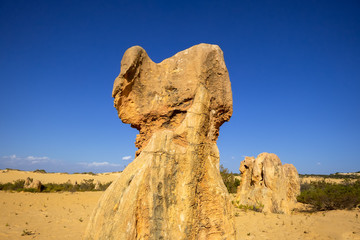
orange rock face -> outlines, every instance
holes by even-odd
[[[128,123],[140,132],[136,140],[136,147],[139,147],[138,155],[149,140],[153,133],[161,129],[166,129],[173,130],[181,124],[184,119],[188,109],[192,106],[198,88],[201,84],[209,91],[210,99],[209,113],[210,115],[209,123],[211,128],[207,135],[211,141],[215,142],[218,136],[218,131],[223,122],[229,120],[232,113],[232,99],[231,88],[227,70],[223,59],[222,52],[219,47],[213,45],[201,44],[196,46],[176,54],[176,55],[157,64],[150,59],[144,49],[138,46],[132,47],[126,51],[121,62],[121,71],[119,75],[115,80],[113,89],[114,105],[118,112],[119,117],[124,123]]]
[[[219,153],[216,144],[220,126],[232,116],[232,95],[230,82],[221,49],[217,45],[201,44],[178,53],[156,65],[141,47],[135,46],[126,51],[121,62],[121,72],[115,80],[113,91],[114,103],[120,117],[124,123],[128,123],[140,131],[135,143],[138,148],[137,157],[122,173],[104,194],[93,214],[84,239],[235,239],[232,205],[228,193],[219,173]]]

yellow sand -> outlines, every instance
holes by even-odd
[[[308,183],[313,182],[324,181],[328,183],[335,183],[339,184],[345,181],[344,180],[344,179],[331,178],[327,178],[311,176],[309,177],[304,177],[300,178],[302,184],[303,183]],[[357,179],[348,179],[348,181],[353,182],[357,181]]]
[[[103,192],[62,193],[12,193],[0,191],[0,204],[1,208],[0,215],[0,239],[45,239],[64,239],[73,240],[81,239],[90,215],[98,200]],[[29,235],[21,236],[26,231],[34,235]]]
[[[237,239],[252,239],[271,240],[275,239],[294,240],[299,239],[304,240],[306,239],[311,240],[315,239],[319,240],[336,239],[343,240],[347,239],[355,240],[360,239],[360,218],[359,220],[360,210],[354,210],[349,211],[345,210],[337,210],[312,213],[301,213],[297,212],[291,215],[277,214],[267,214],[250,211],[245,212],[241,210],[237,210],[236,225],[237,232],[238,234]]]
[[[83,233],[89,220],[90,215],[98,200],[103,192],[52,193],[13,193],[0,191],[0,203],[1,207],[0,216],[0,239],[39,239],[75,239],[81,239]],[[238,209],[235,218],[238,235],[238,239],[337,239],[360,239],[360,210],[354,210],[350,211],[342,210],[312,213],[296,213],[292,215],[274,214],[266,214],[249,211],[246,212]],[[34,234],[32,235],[21,236],[25,230]]]
[[[39,239],[37,240],[60,239],[77,240],[81,238],[94,208],[103,192],[49,193],[21,193],[0,191],[0,239]],[[235,224],[237,231],[237,239],[277,239],[305,239],[356,239],[360,240],[360,210],[341,210],[312,213],[295,212],[291,215],[275,214],[266,214],[236,209]],[[8,175],[4,173],[0,173],[0,182],[8,182],[17,179],[24,179],[28,176],[46,182],[53,182],[60,183],[61,178],[65,183],[68,180],[81,182],[80,175],[71,175],[65,174],[66,178],[59,174],[39,174],[33,175],[29,172],[25,173],[18,171],[13,171],[18,173],[17,177]],[[103,182],[112,181],[111,175],[105,175],[110,178],[101,178]],[[97,178],[94,176],[90,175],[85,178]],[[24,232],[32,235],[21,236]],[[43,178],[37,177],[41,175]]]
[[[115,180],[121,173],[115,172],[117,173],[103,173],[94,175],[88,174],[78,174],[56,173],[36,173],[27,171],[7,170],[0,170],[0,183],[4,183],[11,182],[21,179],[25,180],[28,177],[41,181],[42,184],[49,183],[64,183],[70,180],[73,184],[76,180],[79,184],[83,179],[93,179],[98,181],[102,183],[106,183]]]

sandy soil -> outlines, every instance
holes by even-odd
[[[93,209],[103,192],[59,193],[13,193],[0,191],[0,204],[1,208],[0,215],[0,239],[18,240],[19,239],[36,239],[40,240],[55,239],[61,239],[76,240],[81,239]],[[22,236],[25,231],[32,235]]]
[[[114,180],[122,173],[103,173],[94,175],[88,174],[78,174],[56,173],[36,173],[28,171],[6,170],[0,170],[0,183],[4,183],[11,182],[21,179],[25,180],[28,177],[41,181],[42,184],[49,183],[64,183],[70,180],[73,184],[76,180],[79,184],[82,180],[87,179],[85,180],[92,179],[97,180],[102,183],[106,183]]]
[[[237,209],[236,216],[237,239],[249,239],[274,240],[272,239],[301,240],[331,240],[329,239],[343,240],[347,239],[356,240],[360,239],[360,218],[359,220],[360,210],[355,210],[348,211],[346,210],[339,210],[310,213],[304,213],[296,212],[290,215],[280,214],[267,214],[250,211],[245,212],[241,210]]]
[[[304,177],[300,178],[301,183],[308,183],[313,182],[324,181],[328,183],[335,183],[339,184],[344,182],[344,179],[330,178],[316,177],[313,176],[309,177]],[[357,179],[347,179],[348,181],[353,182],[357,181]]]
[[[0,221],[0,239],[70,239],[81,239],[83,233],[89,220],[91,213],[99,198],[103,192],[53,193],[14,193],[0,191],[1,204]],[[341,210],[312,213],[303,213],[297,212],[291,215],[275,214],[266,214],[236,209],[236,227],[238,234],[237,239],[320,239],[360,239],[360,210],[350,210],[352,211]],[[24,231],[32,234],[23,236]]]
[[[103,192],[49,193],[38,193],[10,192],[0,191],[0,239],[44,239],[63,239],[76,240],[81,239],[92,212]],[[247,211],[236,209],[235,216],[235,224],[237,231],[237,240],[244,239],[302,239],[306,240],[315,239],[321,240],[330,239],[349,239],[360,240],[360,209],[348,211],[341,210],[311,213],[295,212],[291,215],[258,213],[253,211]],[[75,174],[44,174],[15,171],[0,172],[0,182],[10,182],[17,179],[23,179],[29,176],[40,181],[60,183],[70,180],[81,182],[81,175]],[[101,174],[98,180],[104,182],[113,181],[119,174]],[[86,179],[96,179],[97,176],[85,175]],[[299,204],[300,208],[304,206]]]

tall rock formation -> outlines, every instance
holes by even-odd
[[[113,90],[114,104],[122,121],[139,130],[135,143],[138,148],[135,159],[122,173],[103,195],[91,218],[84,239],[227,239],[235,239],[235,234],[232,208],[228,193],[219,173],[219,153],[216,143],[220,126],[232,116],[232,93],[227,69],[225,65],[221,49],[217,45],[200,44],[183,51],[157,64],[150,59],[144,49],[138,46],[132,47],[126,51],[121,62],[121,72],[115,80]]]
[[[296,198],[300,193],[300,182],[297,170],[292,164],[282,164],[278,156],[272,153],[260,153],[256,159],[253,157],[245,157],[245,160],[241,162],[240,166],[241,178],[241,182],[237,192],[236,203],[240,205],[247,205],[262,209],[263,212],[284,213],[290,213],[294,207],[296,202]]]

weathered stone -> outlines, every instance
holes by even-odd
[[[35,180],[32,179],[28,177],[25,181],[24,186],[25,189],[36,189],[37,191],[41,191],[42,189],[42,185],[40,181],[35,179]]]
[[[29,188],[29,187],[33,180],[29,177],[27,177],[24,183],[24,187],[25,189]]]
[[[296,168],[291,164],[282,164],[279,158],[274,153],[260,153],[256,159],[253,157],[245,157],[245,160],[241,162],[240,166],[241,178],[241,182],[237,192],[236,202],[240,205],[252,206],[264,212],[283,213],[290,213],[294,207],[296,202],[296,198],[300,193],[300,180]]]
[[[95,183],[94,190],[100,190],[100,187],[101,183],[97,180]]]
[[[228,193],[219,173],[219,153],[216,144],[219,128],[232,115],[232,96],[230,82],[221,49],[215,45],[201,44],[178,53],[156,65],[141,47],[132,47],[126,51],[122,60],[120,74],[115,80],[113,94],[115,106],[122,121],[138,129],[140,133],[136,140],[136,145],[139,149],[135,160],[129,164],[119,177],[105,192],[91,218],[84,239],[235,239],[232,207]]]

